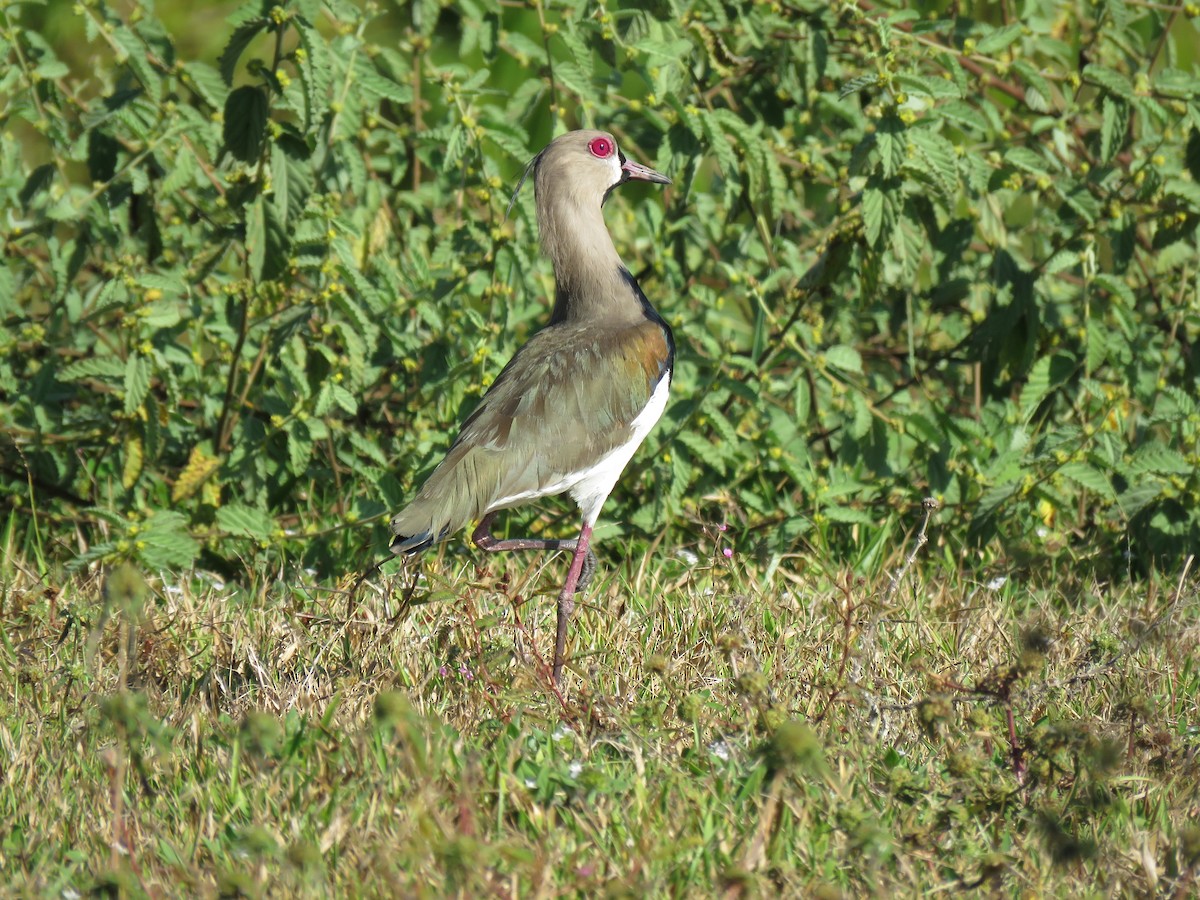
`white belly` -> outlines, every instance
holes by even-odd
[[[594,525],[605,501],[633,455],[663,414],[667,403],[671,373],[667,370],[660,379],[647,405],[631,423],[631,436],[626,443],[615,448],[590,467],[566,476],[559,481],[536,490],[510,496],[491,504],[489,511],[511,507],[521,502],[568,492],[580,507],[585,525]]]

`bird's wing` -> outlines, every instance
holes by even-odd
[[[597,332],[594,326],[553,325],[535,334],[511,360],[464,423],[447,456],[431,475],[410,506],[392,520],[393,530],[417,549],[416,536],[426,543],[458,529],[507,498],[529,498],[560,492],[551,489],[632,439],[631,424],[645,408],[661,378],[669,377],[672,349],[670,334],[662,322],[648,319],[618,330]]]

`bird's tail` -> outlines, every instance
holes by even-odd
[[[431,531],[426,530],[412,535],[398,534],[393,538],[391,545],[392,553],[396,555],[411,555],[426,549],[434,543],[435,539]],[[448,529],[443,529],[437,540],[444,539],[448,534]]]
[[[466,524],[474,510],[468,509],[459,510],[443,502],[438,504],[436,491],[423,490],[410,505],[392,518],[390,524],[393,535],[391,550],[395,555],[411,555],[426,549],[434,543],[443,540]]]
[[[392,553],[406,555],[416,553],[460,530],[473,520],[480,519],[499,492],[499,470],[490,454],[455,447],[429,477],[411,503],[391,519],[391,530],[395,536],[391,545]]]

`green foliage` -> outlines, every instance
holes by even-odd
[[[1015,24],[996,7],[969,19],[938,3],[900,11],[866,4],[758,4],[734,16],[719,2],[508,7],[418,2],[380,19],[343,1],[249,2],[230,17],[223,52],[207,60],[180,52],[182,35],[146,8],[127,18],[101,1],[76,7],[87,44],[67,50],[39,31],[36,5],[4,6],[1,146],[4,259],[0,271],[0,485],[26,542],[53,560],[138,560],[154,570],[243,559],[255,569],[288,558],[326,569],[361,567],[367,533],[381,550],[385,528],[369,519],[399,506],[446,447],[463,412],[546,313],[549,286],[527,197],[505,222],[507,197],[525,161],[562,127],[599,124],[676,181],[664,200],[625,188],[608,217],[625,258],[676,330],[680,348],[674,402],[606,514],[632,533],[731,519],[768,560],[806,540],[817,556],[877,570],[924,494],[936,494],[955,512],[953,540],[1029,558],[1083,560],[1105,572],[1172,564],[1200,535],[1196,224],[1200,223],[1200,93],[1193,19],[1159,5],[1032,2]]]

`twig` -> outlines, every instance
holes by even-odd
[[[355,605],[355,599],[360,589],[367,579],[379,573],[383,564],[388,559],[381,559],[360,573],[347,592],[347,599],[346,618],[348,622],[353,615]],[[412,589],[406,595],[404,603],[406,606],[412,595]],[[413,588],[414,590],[416,581],[414,577]]]
[[[830,694],[820,712],[813,718],[813,722],[822,722],[832,706],[842,693],[844,678],[851,660],[851,648],[854,636],[853,629],[856,622],[856,615],[861,605],[854,602],[851,587],[851,578],[847,576],[845,584],[839,586],[843,593],[843,601],[839,610],[842,629],[842,648],[837,673],[833,681],[833,687]],[[854,682],[861,681],[861,672],[856,671],[852,677]]]
[[[1018,785],[1024,786],[1027,767],[1017,734],[1011,696],[1005,696],[1002,701],[1004,706],[1008,736],[1010,756],[1013,773]]]
[[[893,575],[885,595],[885,602],[890,602],[898,589],[915,560],[922,547],[928,542],[927,529],[933,513],[940,508],[940,503],[935,497],[926,497],[922,502],[924,517],[912,549],[898,572]]]

